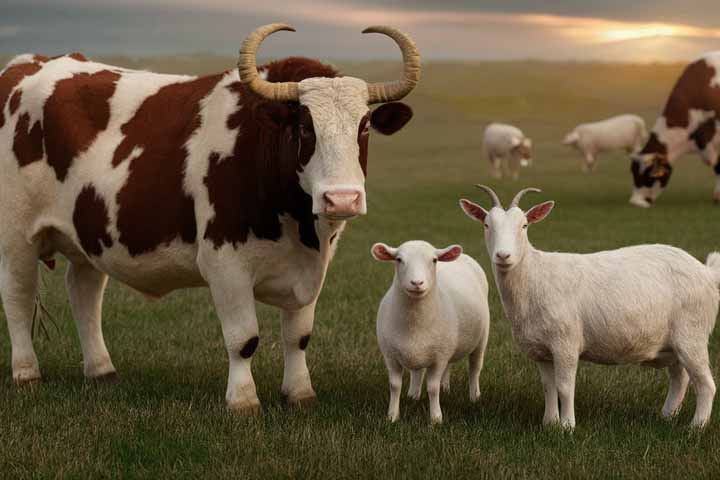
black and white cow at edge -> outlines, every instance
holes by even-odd
[[[261,410],[251,369],[251,360],[260,341],[254,301],[277,306],[283,311],[282,332],[285,365],[281,391],[291,404],[303,404],[316,398],[304,355],[313,328],[315,306],[330,262],[347,219],[366,213],[366,183],[369,127],[389,136],[402,128],[413,116],[409,106],[395,102],[408,94],[420,79],[420,58],[411,38],[392,27],[370,27],[363,32],[387,34],[401,47],[404,61],[403,79],[376,84],[343,75],[316,60],[292,57],[257,68],[255,54],[263,39],[274,32],[293,29],[281,23],[258,28],[243,42],[237,69],[201,77],[134,71],[93,62],[78,54],[52,58],[28,54],[15,57],[0,74],[0,288],[12,346],[12,373],[16,384],[35,382],[42,378],[30,335],[40,260],[51,266],[56,252],[69,260],[66,283],[83,353],[85,377],[113,380],[118,378],[101,333],[102,296],[109,276],[149,295],[158,297],[178,288],[209,286],[221,324],[229,361],[226,401],[230,409],[247,415]],[[375,111],[367,106],[382,103]]]
[[[720,202],[720,122],[720,51],[709,53],[687,66],[673,88],[661,116],[657,120],[643,149],[632,157],[631,170],[633,175],[634,187],[630,200],[631,204],[641,207],[650,207],[668,184],[676,159],[685,153],[698,151],[706,164],[713,168],[716,178],[713,198],[715,202]]]

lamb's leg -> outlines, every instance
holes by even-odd
[[[678,357],[688,373],[697,397],[695,414],[691,423],[693,427],[701,428],[705,426],[710,417],[712,409],[712,403],[716,392],[716,388],[709,365],[709,356],[706,343],[705,345],[690,346],[678,345],[677,349]]]
[[[583,171],[586,173],[591,173],[594,171],[596,158],[595,159],[595,155],[591,152],[586,152],[585,155],[585,165]]]
[[[385,357],[385,361],[388,372],[390,392],[390,397],[387,415],[387,417],[392,423],[398,420],[400,413],[400,400],[402,385],[402,380],[403,370],[401,365],[391,358]]]
[[[410,370],[410,382],[407,394],[409,397],[415,400],[419,400],[422,394],[422,386],[425,373],[425,369],[418,369],[416,370]]]
[[[447,365],[443,363],[444,364],[436,364],[428,369],[426,383],[429,400],[430,414],[432,423],[437,424],[442,423],[442,413],[439,400],[441,385],[441,380]]]
[[[574,357],[569,355],[556,355],[554,352],[553,359],[555,383],[560,401],[560,423],[563,428],[574,429],[575,425],[574,398],[576,377],[578,362],[578,357]]]
[[[662,411],[663,418],[673,418],[679,411],[688,387],[689,377],[684,367],[679,362],[668,367],[668,371],[670,378],[670,386]]]
[[[450,364],[448,364],[443,374],[441,382],[441,388],[443,392],[449,392],[450,390]]]
[[[545,401],[545,408],[543,420],[543,425],[549,425],[558,423],[560,419],[559,414],[558,393],[555,381],[555,372],[552,362],[537,362],[540,373],[541,379],[543,385]]]
[[[14,382],[18,385],[31,384],[40,381],[41,377],[37,358],[32,344],[32,327],[37,289],[38,271],[38,257],[32,246],[19,244],[17,248],[6,250],[0,258],[0,292],[7,322],[10,338],[12,354],[12,373]]]
[[[469,356],[469,397],[472,402],[474,402],[478,400],[480,396],[479,377],[483,367],[484,359],[484,355],[487,343],[487,335],[484,340],[480,344]]]
[[[491,172],[492,177],[498,179],[502,179],[502,168],[501,164],[502,162],[501,158],[494,156],[490,156]]]

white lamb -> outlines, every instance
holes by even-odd
[[[630,153],[641,149],[647,137],[647,129],[644,121],[640,116],[629,114],[620,115],[598,122],[580,124],[564,138],[563,144],[576,147],[583,155],[584,159],[583,169],[586,173],[593,171],[595,167],[597,154],[613,150],[623,149]]]
[[[483,269],[456,244],[441,250],[423,241],[409,241],[394,249],[380,242],[372,246],[372,254],[376,260],[395,262],[395,274],[393,282],[380,304],[377,317],[377,333],[379,345],[387,366],[390,386],[389,419],[394,422],[399,418],[399,406],[402,384],[403,368],[410,371],[410,385],[407,396],[420,399],[423,379],[426,370],[431,422],[442,423],[442,414],[439,401],[441,384],[444,391],[449,390],[450,370],[449,363],[457,361],[469,354],[469,393],[471,401],[476,401],[480,396],[479,381],[489,330],[488,284]]]
[[[483,146],[492,168],[491,173],[496,178],[502,178],[503,172],[514,179],[518,179],[520,167],[527,167],[532,165],[532,141],[518,128],[511,125],[499,123],[491,123],[484,131]]]
[[[709,364],[708,341],[716,320],[720,298],[720,253],[710,253],[706,266],[680,249],[663,245],[642,245],[589,254],[550,253],[537,250],[528,242],[527,225],[539,222],[549,214],[554,205],[552,201],[541,203],[524,212],[518,206],[521,197],[528,191],[540,192],[533,188],[523,190],[516,195],[508,209],[504,210],[497,196],[490,188],[478,185],[492,197],[492,208],[488,211],[468,200],[460,200],[461,207],[469,217],[484,224],[485,240],[505,313],[511,324],[514,339],[522,350],[537,362],[545,392],[544,424],[560,422],[563,427],[575,427],[574,402],[575,379],[579,359],[604,364],[640,364],[658,368],[669,367],[670,387],[662,412],[664,417],[672,417],[679,411],[690,379],[698,398],[692,426],[703,427],[709,419],[716,389]],[[562,410],[558,417],[558,395]]]

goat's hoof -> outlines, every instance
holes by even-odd
[[[95,376],[90,377],[86,377],[87,381],[94,384],[103,384],[112,385],[120,383],[120,377],[116,371],[111,371],[106,373]]]

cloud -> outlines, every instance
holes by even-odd
[[[22,27],[15,25],[0,25],[0,38],[16,37],[23,31]]]

